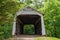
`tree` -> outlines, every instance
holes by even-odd
[[[46,29],[47,35],[48,36],[60,37],[60,33],[59,35],[60,32],[59,29],[60,31],[59,27],[60,29],[59,24],[60,26],[60,21],[57,20],[60,20],[59,18],[60,16],[60,2],[57,0],[46,0],[46,1],[43,8],[37,9],[39,10],[43,12],[44,12],[45,15],[44,16],[45,25]]]
[[[18,3],[16,2],[18,1],[12,0],[0,0],[0,24],[7,22],[9,19],[12,20],[9,18],[13,18],[13,16],[15,13],[19,8],[20,4]]]
[[[4,38],[7,38],[11,36],[12,26],[12,24],[14,16],[20,7],[20,3],[19,3],[15,0],[0,0],[0,40],[4,40]]]

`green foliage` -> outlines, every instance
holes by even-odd
[[[19,2],[18,0],[0,0],[0,39],[3,40],[5,38],[11,37],[12,27],[14,16],[19,9],[20,9],[20,10],[24,8],[24,6],[25,6],[28,4],[32,3],[33,1],[36,2],[35,6],[36,4],[37,6],[38,7],[40,6],[38,5],[37,4],[37,2],[33,0],[31,1],[27,1],[27,4],[25,2],[24,4]],[[42,11],[44,14],[44,19],[45,23],[46,31],[47,36],[60,37],[60,1],[56,0],[46,0],[44,6],[44,7],[38,9],[38,11]],[[33,31],[30,29],[33,29],[33,27],[28,26],[30,27],[26,26],[25,29],[25,33],[29,33],[27,34],[33,33],[34,29]],[[35,8],[34,6],[33,8]],[[27,28],[26,29],[26,27],[27,27]],[[31,31],[28,31],[29,30]]]
[[[18,0],[0,0],[0,40],[5,40],[3,39],[11,37],[12,31],[12,27],[14,16],[19,9],[23,8],[23,4],[22,6],[19,2],[16,1]]]
[[[0,24],[3,24],[9,20],[12,20],[9,18],[13,18],[13,16],[19,8],[20,4],[15,1],[11,0],[0,0]]]
[[[32,3],[32,1],[30,0],[26,0],[27,5],[28,4]]]
[[[60,40],[60,39],[52,37],[37,37],[39,38],[35,38],[35,40]]]
[[[45,25],[47,34],[47,36],[60,37],[60,20],[59,22],[60,18],[60,2],[57,0],[47,0],[45,3],[43,8],[37,9],[40,11],[44,12],[45,15],[44,16]]]
[[[31,34],[29,35],[34,34],[34,25],[24,25],[24,34]]]
[[[7,38],[11,37],[12,29],[12,24],[11,23],[7,23],[3,25],[0,25],[0,40],[5,40],[3,39]]]

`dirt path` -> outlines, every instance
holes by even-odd
[[[7,39],[8,40],[33,40],[37,37],[41,37],[38,35],[18,35],[20,36],[15,36],[11,38]]]

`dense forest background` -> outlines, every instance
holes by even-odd
[[[39,11],[43,13],[44,13],[44,19],[46,31],[46,35],[51,37],[55,37],[60,38],[60,1],[58,0],[44,0],[46,1],[42,0],[24,0],[26,1],[22,0],[0,0],[0,40],[4,40],[3,39],[11,37],[12,35],[11,36],[12,30],[14,19],[14,15],[16,15],[16,12],[19,10],[23,9],[24,7],[29,5],[33,8],[34,8]],[[28,26],[28,28],[29,28],[29,27]],[[27,30],[27,32],[28,32],[28,31]],[[31,32],[30,31],[30,33],[31,33]]]

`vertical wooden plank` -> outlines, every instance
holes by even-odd
[[[46,35],[45,30],[44,23],[43,16],[41,16],[41,20],[42,30],[42,35]]]
[[[43,35],[42,34],[41,30],[42,32],[41,24],[41,20],[38,20],[40,21],[36,24],[35,25],[35,34],[39,35]]]

